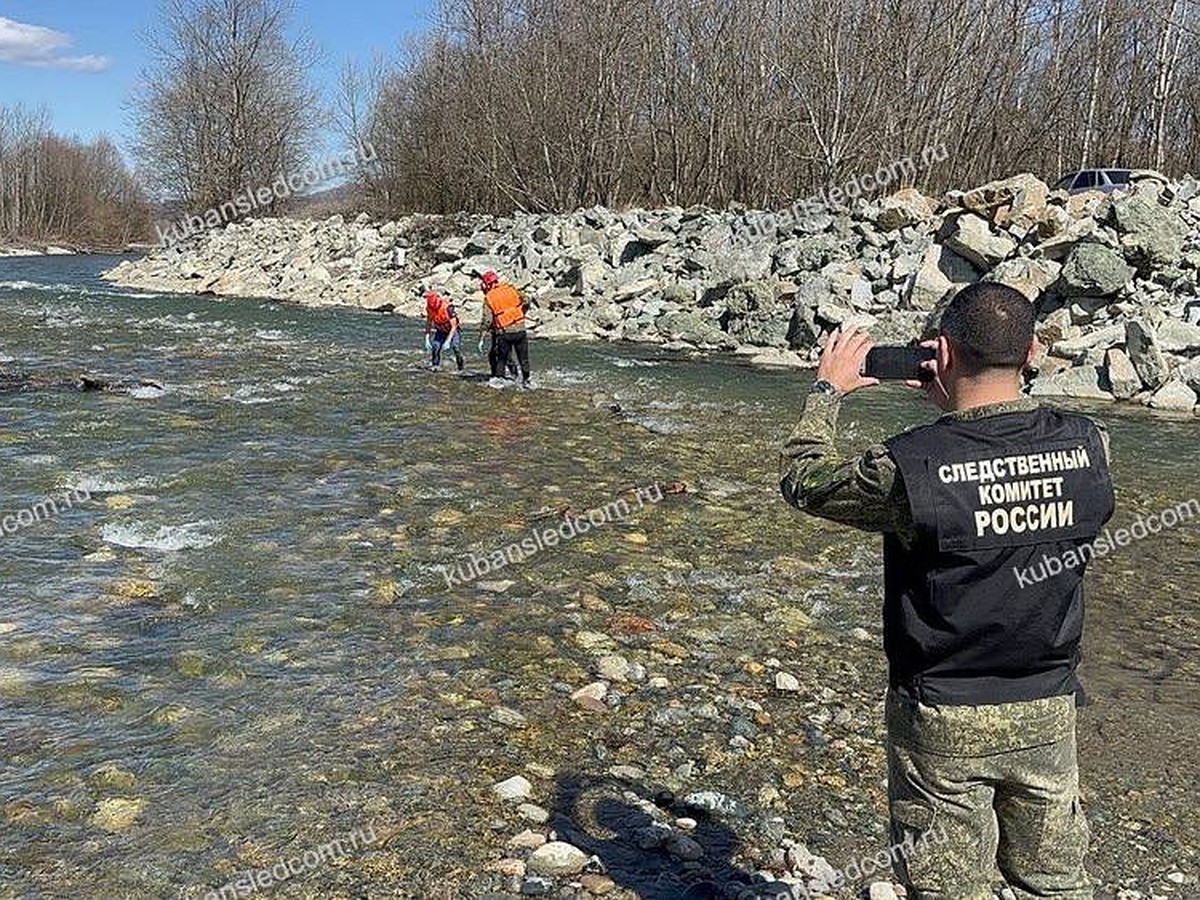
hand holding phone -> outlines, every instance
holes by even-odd
[[[865,377],[891,381],[911,381],[930,382],[935,377],[933,372],[923,364],[936,358],[936,352],[932,347],[920,346],[878,346],[870,349],[866,356],[862,372]]]

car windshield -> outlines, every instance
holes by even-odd
[[[1105,174],[1111,184],[1117,185],[1130,184],[1130,170],[1106,170]]]
[[[1079,173],[1075,179],[1073,187],[1077,189],[1084,188],[1093,188],[1096,184],[1096,171],[1087,170]]]

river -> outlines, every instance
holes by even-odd
[[[716,790],[739,808],[699,822],[705,872],[739,879],[783,829],[838,866],[884,846],[879,540],[808,520],[784,505],[777,491],[777,448],[798,413],[810,376],[629,346],[533,343],[536,391],[494,390],[479,378],[424,371],[417,324],[366,312],[121,291],[97,279],[113,257],[0,258],[0,366],[54,376],[87,373],[157,382],[120,395],[56,389],[0,393],[0,512],[14,514],[73,491],[74,505],[0,537],[0,897],[202,897],[239,877],[368,828],[370,839],[259,892],[298,897],[470,897],[509,890],[509,876],[488,869],[517,832],[552,827],[606,862],[620,896],[676,898],[700,869],[636,849],[622,830],[644,817],[634,796]],[[1085,799],[1094,832],[1091,870],[1110,895],[1122,886],[1166,896],[1199,896],[1200,845],[1200,530],[1195,519],[1114,552],[1090,570],[1084,679],[1091,697],[1080,727]],[[1119,502],[1114,528],[1200,496],[1200,424],[1105,405],[1091,409],[1110,427]],[[891,387],[853,396],[845,411],[847,447],[928,418],[918,397]],[[474,579],[474,562],[591,510],[597,527]],[[530,809],[499,800],[491,786],[518,773],[531,782]],[[607,695],[571,699],[602,673]],[[775,690],[778,670],[795,677],[800,691]]]

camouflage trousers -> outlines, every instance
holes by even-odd
[[[895,872],[913,900],[994,900],[991,886],[996,869],[1019,898],[1092,899],[1093,893],[1083,864],[1090,833],[1080,804],[1073,696],[987,706],[930,706],[906,700],[889,691],[887,703],[890,819],[893,845],[909,849],[896,858]]]

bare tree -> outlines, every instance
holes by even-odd
[[[318,119],[316,99],[306,77],[316,55],[307,39],[289,39],[285,30],[292,11],[290,0],[164,0],[159,24],[146,38],[152,60],[134,104],[139,160],[163,196],[194,212],[216,207],[246,190],[268,185],[277,177],[298,170],[306,160]]]
[[[19,107],[0,107],[0,239],[57,242],[94,247],[120,247],[146,236],[149,228],[148,207],[142,192],[126,168],[115,146],[105,137],[91,143],[58,137],[50,130],[45,110],[35,112]]]

